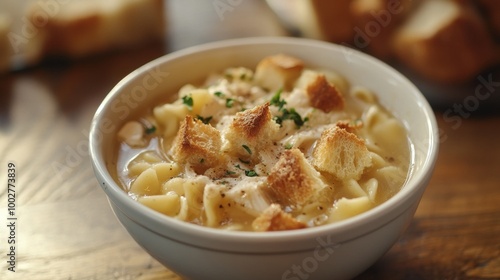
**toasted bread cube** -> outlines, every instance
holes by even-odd
[[[265,103],[252,109],[237,113],[231,124],[229,125],[224,134],[226,141],[224,145],[223,150],[237,155],[241,155],[249,158],[252,156],[257,154],[257,151],[267,146],[271,145],[274,138],[279,129],[279,125],[272,120],[272,116],[269,107],[269,103]]]
[[[223,158],[219,155],[222,143],[219,131],[210,125],[204,123],[197,119],[194,119],[191,115],[187,115],[182,123],[174,141],[171,151],[174,159],[178,162],[183,163],[189,163],[196,172],[203,172],[208,168],[217,166],[223,163]]]
[[[304,67],[304,63],[300,59],[282,54],[270,56],[265,58],[258,63],[255,74],[255,80],[257,84],[272,91],[276,91],[280,89],[289,90],[292,88],[294,82],[300,75]]]
[[[302,152],[298,148],[284,151],[278,161],[274,166],[267,179],[268,183],[268,187],[272,196],[279,202],[284,205],[300,206],[310,200],[313,196],[326,186],[320,178],[320,174],[309,164]]]
[[[281,208],[279,204],[271,204],[267,209],[263,211],[261,215],[255,219],[252,223],[252,228],[256,231],[275,231],[288,230],[299,229],[307,227],[305,223],[299,221],[294,218],[289,214],[284,212]]]
[[[317,143],[313,151],[313,164],[318,170],[329,173],[341,180],[354,179],[359,179],[365,168],[371,166],[372,161],[371,156],[363,140],[359,138],[354,134],[339,126],[335,126],[324,131]]]
[[[360,120],[353,121],[347,120],[340,120],[342,121],[337,121],[336,126],[342,129],[345,129],[347,132],[354,133],[359,129],[363,127],[364,123]]]
[[[344,98],[340,91],[333,85],[329,83],[326,79],[324,75],[319,75],[307,86],[306,91],[312,107],[317,108],[321,110],[326,113],[335,110],[342,110],[344,107]]]

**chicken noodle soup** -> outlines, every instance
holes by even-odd
[[[178,92],[173,102],[158,105],[123,125],[117,135],[119,146],[117,162],[117,179],[133,199],[161,213],[183,221],[210,227],[232,230],[259,231],[291,230],[328,224],[348,218],[368,210],[384,202],[400,190],[407,177],[410,160],[410,145],[403,125],[378,103],[376,95],[361,86],[354,86],[334,71],[309,67],[298,58],[279,54],[263,58],[254,70],[242,67],[229,68],[219,73],[209,75],[203,85],[185,85]]]

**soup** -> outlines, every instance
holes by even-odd
[[[235,66],[216,73],[208,74],[203,84],[188,84],[179,89],[171,102],[156,105],[141,112],[138,117],[124,124],[117,134],[116,179],[131,198],[167,216],[199,225],[229,230],[258,231],[292,230],[337,222],[364,212],[384,202],[400,190],[407,177],[411,159],[410,146],[404,126],[378,103],[376,95],[360,85],[353,85],[335,71],[310,67],[298,58],[282,54],[262,58],[255,69]]]

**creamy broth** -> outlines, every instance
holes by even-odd
[[[186,85],[179,90],[173,102],[153,106],[125,124],[117,135],[116,179],[132,198],[149,207],[168,216],[188,222],[211,227],[232,230],[259,231],[288,230],[317,226],[342,220],[366,211],[384,202],[400,190],[407,177],[411,159],[410,145],[403,125],[378,103],[376,95],[356,82],[354,86],[333,70],[310,69],[299,59],[283,55],[277,55],[262,59],[256,69],[236,67],[208,75],[204,84]]]

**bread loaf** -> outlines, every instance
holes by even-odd
[[[407,67],[430,81],[444,84],[467,82],[491,66],[499,64],[500,14],[500,1],[496,0],[354,0],[348,1],[294,0],[271,0],[273,7],[281,5],[293,5],[295,23],[304,36],[325,40],[359,49],[363,51],[388,61],[400,62]]]
[[[5,14],[0,14],[0,73],[4,71],[9,68],[10,64],[10,60],[12,55],[12,53],[8,37],[9,29],[10,31],[11,20],[9,16]]]
[[[390,42],[395,30],[407,16],[413,7],[420,1],[416,0],[402,0],[398,1],[390,0],[354,0],[349,8],[353,18],[354,28],[353,43],[355,47],[359,48],[371,53],[376,56],[382,58],[390,58],[393,54],[392,46]]]
[[[42,6],[35,2],[28,10],[28,17],[34,24],[38,25],[41,33],[46,39],[44,45],[44,53],[51,55],[65,55],[71,57],[80,57],[119,48],[131,47],[157,38],[163,35],[164,24],[163,19],[163,0],[109,0],[105,1],[93,0],[73,1],[62,4],[52,14],[47,17],[44,24],[38,23],[37,15],[42,14]]]
[[[50,56],[77,58],[117,49],[129,48],[150,42],[164,36],[165,23],[164,12],[164,0],[120,0],[50,1],[18,0],[20,1],[1,1],[0,6],[0,70],[17,69],[36,64],[45,57]]]
[[[467,80],[474,76],[487,67],[496,62],[495,46],[491,36],[488,32],[485,23],[474,9],[467,5],[462,5],[455,1],[449,0],[433,0],[423,2],[397,31],[394,40],[394,48],[398,58],[421,75],[433,80],[446,83],[453,83]]]

